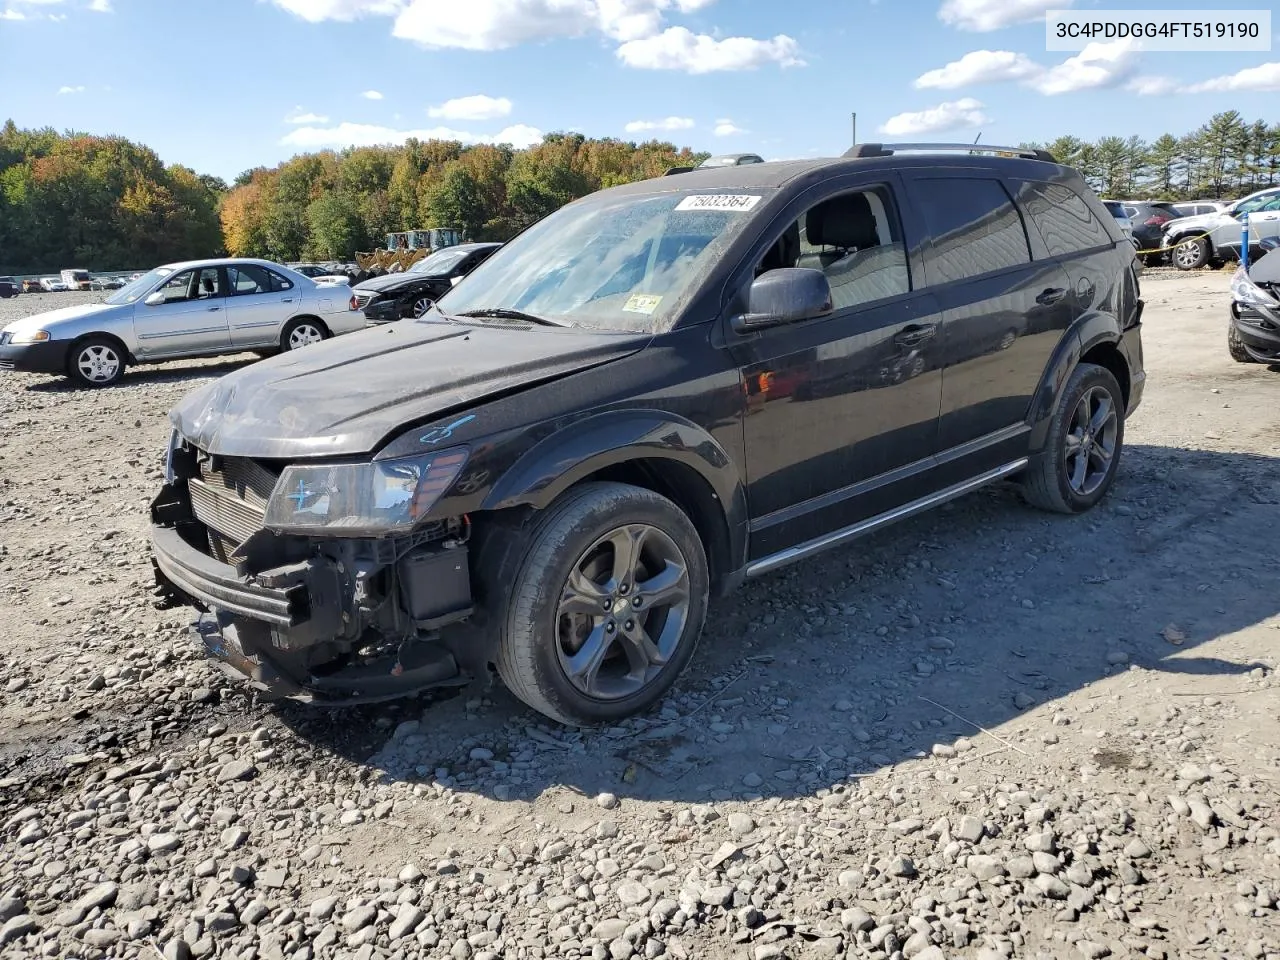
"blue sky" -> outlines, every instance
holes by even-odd
[[[757,0],[0,0],[0,116],[27,125],[120,134],[151,145],[164,159],[225,177],[308,150],[431,136],[526,143],[556,129],[631,139],[661,138],[715,152],[757,151],[769,158],[838,154],[850,143],[850,113],[857,110],[859,139],[947,139],[1006,144],[1072,134],[1086,138],[1187,132],[1221,109],[1275,122],[1280,52],[1136,52],[1125,42],[1095,45],[1083,53],[1045,52],[1044,10],[1276,8],[1277,1],[1071,0],[830,0],[824,4]]]

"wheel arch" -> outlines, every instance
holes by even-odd
[[[706,549],[713,582],[720,590],[728,590],[745,563],[747,515],[745,491],[732,460],[720,444],[698,425],[661,410],[637,410],[604,414],[577,423],[542,440],[523,455],[493,486],[482,507],[482,511],[503,511],[521,508],[544,509],[569,489],[582,483],[604,480],[626,483],[652,490],[672,500],[692,520]]]
[[[311,313],[300,313],[288,318],[281,326],[278,341],[279,346],[284,347],[284,342],[287,334],[293,326],[301,322],[308,321],[317,324],[328,338],[333,336],[332,328],[319,316]]]
[[[1095,363],[1108,369],[1120,384],[1126,409],[1131,401],[1132,373],[1121,349],[1121,324],[1112,314],[1094,312],[1080,317],[1062,338],[1050,360],[1031,403],[1028,420],[1031,427],[1030,450],[1037,453],[1043,447],[1054,412],[1072,374],[1081,363]]]

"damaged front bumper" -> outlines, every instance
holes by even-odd
[[[1280,364],[1280,310],[1270,310],[1258,305],[1246,304],[1236,301],[1231,304],[1230,322],[1234,328],[1240,342],[1251,357],[1258,362],[1270,364]]]
[[[353,704],[398,698],[431,687],[465,684],[471,680],[440,631],[448,625],[465,638],[464,621],[471,613],[464,549],[450,551],[453,579],[441,576],[440,550],[429,546],[392,545],[392,563],[379,563],[377,553],[389,545],[336,540],[330,554],[315,544],[288,542],[286,551],[265,531],[245,541],[226,563],[201,549],[208,530],[192,513],[180,486],[169,483],[152,505],[151,547],[157,592],[163,606],[189,605],[208,614],[195,627],[207,654],[228,674],[246,683],[265,700],[287,698],[322,704]],[[453,591],[441,598],[441,587]]]

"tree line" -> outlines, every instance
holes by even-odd
[[[1150,143],[1139,137],[1107,136],[1091,142],[1067,135],[1048,143],[1026,143],[1021,146],[1047,149],[1060,162],[1076,168],[1095,191],[1106,198],[1177,200],[1208,199],[1232,200],[1275,185],[1280,181],[1280,124],[1270,124],[1262,120],[1247,122],[1237,111],[1220,112],[1196,130],[1182,136],[1165,134]]]
[[[555,132],[529,149],[411,139],[398,146],[362,147],[300,155],[274,167],[248,169],[231,184],[180,165],[165,165],[151,149],[121,137],[19,129],[9,120],[0,130],[0,273],[46,272],[69,266],[107,270],[218,255],[261,256],[280,261],[304,259],[350,259],[355,252],[383,246],[385,233],[418,228],[457,227],[470,239],[504,240],[567,202],[605,187],[660,175],[672,166],[696,164],[707,155],[660,140],[641,143]],[[1280,124],[1247,120],[1229,110],[1182,137],[1166,134],[1151,142],[1135,137],[1106,136],[1091,142],[1071,136],[1022,146],[1047,148],[1059,161],[1076,167],[1102,196],[1131,199],[1234,199],[1280,181]]]
[[[221,201],[221,218],[226,249],[231,255],[268,257],[275,260],[312,259],[349,259],[354,252],[383,246],[388,232],[439,227],[459,228],[468,240],[505,240],[564,204],[602,188],[656,176],[677,165],[696,164],[707,156],[666,142],[633,143],[612,139],[591,139],[578,134],[548,134],[541,143],[520,151],[504,145],[465,146],[459,142],[407,140],[404,145],[363,147],[298,156],[272,169],[259,168],[244,172]]]
[[[182,165],[165,165],[152,150],[121,137],[56,132],[52,129],[19,130],[10,119],[0,129],[0,274],[48,272],[67,267],[94,269],[148,268],[157,263],[208,256],[224,246],[217,205],[228,186],[219,178],[201,175]]]

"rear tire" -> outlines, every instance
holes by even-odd
[[[1022,496],[1032,505],[1052,512],[1076,514],[1089,510],[1105,496],[1113,483],[1122,453],[1124,429],[1124,397],[1113,374],[1103,366],[1082,362],[1071,375],[1052,418],[1044,447],[1026,468],[1022,480]]]
[[[1232,359],[1240,363],[1251,363],[1255,362],[1254,358],[1249,354],[1240,338],[1234,323],[1229,321],[1227,339],[1228,351]]]
[[[514,695],[536,711],[570,726],[612,722],[648,709],[667,692],[693,655],[704,622],[709,592],[709,573],[703,546],[691,521],[673,502],[647,489],[616,483],[588,483],[567,492],[532,524],[520,548],[523,553],[507,591],[496,665],[499,675]]]
[[[287,323],[281,334],[281,351],[289,351],[299,349],[306,346],[329,338],[331,334],[327,327],[320,321],[312,318],[295,318]]]

